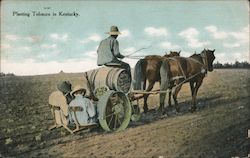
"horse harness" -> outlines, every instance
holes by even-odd
[[[201,53],[201,55],[204,65],[205,63],[205,69],[207,73],[208,70],[208,61],[206,53],[206,51],[203,52],[205,53]]]
[[[178,64],[178,68],[179,67],[181,71],[183,76],[176,76],[171,78],[172,81],[183,78],[186,79],[186,76],[182,67],[176,58],[171,57],[167,58],[174,61]]]
[[[200,74],[201,73],[206,74],[208,69],[208,63],[206,55],[206,51],[200,54],[202,59],[202,62],[204,63],[202,63],[199,61],[195,59],[191,58],[186,58],[189,59],[201,65],[202,67],[201,72],[198,73],[192,76],[187,78],[187,76],[186,76],[182,67],[180,64],[180,63],[177,59],[172,57],[168,58],[169,59],[175,61],[178,65],[182,73],[182,76],[176,76],[171,78],[171,82],[172,81],[179,79],[184,78],[184,83],[187,79],[188,80]]]
[[[206,54],[206,51],[200,54],[202,59],[203,64],[202,62],[201,64],[201,62],[197,60],[192,58],[187,58],[201,65],[202,66],[201,73],[207,73],[208,69],[208,62]]]

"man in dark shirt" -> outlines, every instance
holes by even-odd
[[[123,59],[124,57],[119,51],[119,44],[116,38],[117,38],[120,33],[117,26],[111,26],[110,32],[107,32],[110,36],[103,40],[101,42],[98,48],[97,52],[98,56],[97,65],[100,66],[102,65],[116,67],[124,68],[125,69],[130,73],[130,65],[118,59]]]

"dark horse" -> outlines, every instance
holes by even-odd
[[[163,61],[167,58],[175,56],[180,56],[180,52],[182,51],[176,52],[174,52],[170,51],[170,54],[166,54],[163,56],[153,55],[147,56],[143,59],[140,59],[136,64],[134,70],[134,90],[142,90],[151,91],[155,83],[155,82],[159,82],[161,78],[160,77],[160,68]],[[150,94],[145,94],[144,97],[144,107],[143,105],[144,112],[148,112],[147,99],[149,95]],[[146,90],[146,81],[148,80],[149,85],[148,86]]]
[[[161,83],[160,89],[161,91],[165,91],[169,88],[169,84],[174,81],[177,86],[176,86],[173,91],[173,97],[175,104],[176,111],[179,112],[179,109],[177,100],[177,96],[181,88],[183,83],[189,82],[190,84],[191,91],[192,97],[192,111],[196,110],[196,106],[197,102],[196,98],[198,90],[202,83],[207,71],[213,71],[213,62],[215,58],[214,53],[215,50],[208,50],[204,49],[200,54],[195,54],[187,58],[181,57],[176,57],[168,58],[163,61],[160,69]],[[160,96],[160,109],[163,113],[164,106],[164,102],[166,95],[165,93],[161,93]]]

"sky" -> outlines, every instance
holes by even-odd
[[[4,73],[13,73],[17,75],[35,75],[57,73],[61,71],[68,72],[83,72],[97,68],[97,55],[96,51],[101,40],[107,38],[111,25],[116,25],[122,34],[117,39],[119,42],[121,54],[127,55],[142,48],[147,48],[137,52],[134,56],[141,57],[148,55],[163,55],[171,50],[174,51],[181,51],[181,56],[187,57],[195,53],[200,53],[204,48],[209,49],[215,49],[215,62],[226,63],[233,63],[236,61],[250,61],[249,52],[249,2],[246,0],[234,0],[224,1],[220,0],[208,1],[204,0],[176,1],[89,1],[42,1],[24,0],[22,1],[1,1],[1,64],[0,71]],[[132,68],[139,59],[124,58],[123,61],[128,62]]]

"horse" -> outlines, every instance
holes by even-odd
[[[170,58],[168,57],[180,56],[181,51],[178,52],[174,51],[170,51],[170,53],[168,55],[166,51],[164,56],[163,54],[163,57]]]
[[[167,54],[167,53],[163,56],[155,55],[151,55],[147,56],[143,59],[140,59],[136,64],[134,70],[134,85],[133,83],[134,90],[142,90],[151,91],[155,83],[160,81],[160,68],[163,60],[170,57],[176,56],[180,56],[180,52],[182,51],[176,52],[170,51],[170,54]],[[145,94],[144,97],[144,107],[143,105],[144,112],[145,114],[148,110],[147,101],[149,94]],[[149,84],[146,90],[146,82],[148,79]]]
[[[178,57],[166,58],[162,63],[160,69],[160,74],[161,80],[160,91],[166,91],[169,87],[169,83],[173,82],[177,83],[173,91],[173,98],[175,103],[175,107],[177,112],[180,110],[178,105],[177,96],[181,88],[183,83],[185,83],[189,82],[192,96],[192,105],[191,110],[192,112],[196,110],[197,99],[196,98],[199,89],[202,84],[203,80],[206,75],[208,71],[211,72],[213,71],[213,62],[215,58],[214,54],[215,50],[208,50],[204,49],[200,54],[196,54],[196,53],[191,56],[187,58],[182,57]],[[166,95],[165,93],[160,93],[160,108],[159,108],[161,112],[165,113],[165,111],[163,111],[164,107],[164,102]],[[170,105],[168,106],[171,106],[171,101],[170,99]],[[169,97],[170,97],[171,100],[171,94]]]

